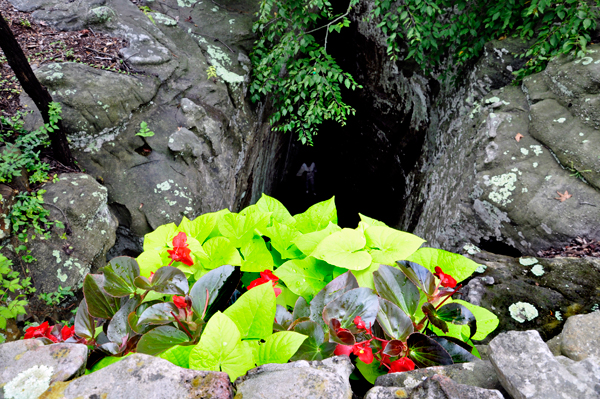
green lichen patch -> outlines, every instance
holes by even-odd
[[[537,310],[532,304],[524,302],[518,302],[513,304],[509,306],[509,311],[512,318],[520,323],[524,323],[526,321],[530,321],[534,319],[540,315]]]
[[[545,273],[543,266],[539,264],[536,264],[531,270],[532,273],[538,277],[544,275]]]
[[[520,258],[519,259],[519,263],[524,266],[529,266],[534,265],[538,263],[538,260],[534,257],[522,257]]]
[[[498,204],[505,206],[513,201],[510,197],[512,193],[516,188],[515,183],[517,180],[517,174],[510,172],[512,173],[501,174],[503,175],[494,176],[490,179],[485,180],[484,183],[489,186],[493,186],[493,191],[489,193],[488,198]]]

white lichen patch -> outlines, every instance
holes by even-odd
[[[493,104],[501,101],[500,98],[493,96],[495,97],[488,98],[490,99],[485,100],[485,103],[489,104]]]
[[[555,312],[555,317],[558,321],[562,321],[563,319],[561,312],[558,310],[556,311]]]
[[[482,265],[480,264],[475,271],[477,273],[484,273],[487,268],[487,266],[486,265]]]
[[[482,251],[477,247],[474,244],[468,243],[463,246],[463,250],[465,250],[468,254],[473,255],[477,254],[478,253]]]
[[[488,196],[491,200],[498,204],[505,206],[513,201],[510,197],[512,193],[516,188],[515,183],[517,180],[517,175],[511,172],[502,175],[494,176],[490,179],[486,179],[487,176],[484,176],[484,183],[488,186],[494,186],[493,189],[495,191],[490,192]]]
[[[526,321],[530,321],[534,319],[540,315],[537,310],[532,304],[524,302],[518,302],[513,304],[509,306],[509,311],[512,318],[520,323],[524,323]]]
[[[540,145],[530,145],[530,147],[536,156],[538,156],[542,154],[543,152],[542,146]]]
[[[579,135],[580,136],[584,136],[584,133],[580,132]]]
[[[178,22],[174,19],[168,16],[161,13],[155,12],[156,13],[151,13],[151,14],[156,21],[157,22],[164,25],[169,26],[176,26]]]
[[[4,397],[7,399],[37,399],[49,388],[51,379],[53,374],[53,367],[42,365],[36,365],[20,373],[3,387],[4,391]]]
[[[526,148],[521,148],[520,151],[523,155],[527,155],[529,154],[529,150],[525,149]]]
[[[537,168],[538,164],[539,163],[535,162],[532,164],[533,168]]]
[[[591,57],[585,57],[581,59],[581,62],[583,66],[588,65],[593,62],[593,58]]]
[[[190,7],[197,3],[197,0],[177,0],[179,7]]]
[[[519,263],[524,266],[529,266],[534,265],[538,263],[538,260],[534,257],[522,257],[520,258],[519,259]]]
[[[556,122],[561,124],[565,122],[566,120],[566,118],[560,118],[552,121],[555,122]]]
[[[211,64],[215,67],[217,75],[227,83],[240,83],[244,81],[244,77],[235,73],[231,72],[225,68],[226,65],[231,66],[232,62],[228,55],[222,51],[219,47],[211,45],[207,45],[207,51]]]
[[[548,181],[552,178],[552,175],[549,175],[545,177],[545,180]]]
[[[61,263],[61,259],[60,252],[59,250],[53,250],[52,255],[56,258],[56,262],[59,263]]]
[[[171,184],[167,181],[165,181],[162,183],[157,184],[157,188],[155,189],[154,190],[155,193],[159,193],[165,191],[167,191],[171,189]],[[161,191],[158,191],[159,190]]]
[[[543,266],[539,264],[536,264],[531,270],[532,273],[538,277],[544,275],[545,273]]]

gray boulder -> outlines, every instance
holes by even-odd
[[[284,364],[268,364],[251,370],[244,376],[238,378],[235,382],[237,394],[245,399],[281,399],[293,397],[312,399],[352,399],[352,392],[349,382],[349,377],[354,367],[347,356],[338,356],[320,361],[300,361]]]
[[[183,369],[163,359],[143,354],[133,354],[107,367],[69,382],[53,384],[41,398],[52,398],[59,397],[67,399],[73,399],[77,398],[90,399],[102,397],[107,399],[134,398],[146,399],[197,398],[233,399],[233,392],[227,373]]]
[[[39,293],[55,293],[59,287],[75,289],[80,287],[86,274],[106,264],[105,258],[107,251],[114,245],[117,220],[111,213],[107,204],[107,189],[87,174],[61,174],[58,181],[46,183],[42,188],[47,191],[43,194],[45,207],[50,213],[50,219],[60,221],[65,225],[65,230],[53,226],[49,240],[32,239],[27,246],[36,261],[27,267],[30,271],[33,282]],[[13,247],[20,244],[16,238],[12,239]],[[13,256],[15,262],[22,262],[21,258]]]
[[[35,399],[47,390],[52,383],[66,381],[76,377],[84,373],[88,354],[87,346],[79,344],[61,343],[45,345],[39,340],[33,339],[16,341],[0,345],[0,399],[7,398],[30,398]]]
[[[600,355],[600,310],[592,313],[584,315],[575,315],[568,318],[561,334],[561,341],[560,345],[561,353],[569,358],[577,361],[585,359],[593,356],[599,359]]]
[[[506,391],[515,399],[533,399],[538,398],[551,399],[574,398],[588,399],[600,397],[594,386],[586,385],[585,381],[570,373],[568,369],[555,358],[541,338],[537,331],[530,331],[520,332],[512,331],[499,335],[490,342],[490,361],[496,369],[498,377]]]
[[[184,216],[192,219],[200,214],[225,208],[236,210],[257,200],[263,192],[271,192],[288,142],[281,134],[271,133],[267,124],[263,123],[262,106],[255,110],[245,97],[250,68],[247,53],[253,37],[251,30],[253,12],[259,6],[253,1],[243,1],[227,8],[193,0],[172,0],[148,3],[154,23],[129,0],[85,0],[71,4],[56,0],[33,1],[12,0],[16,8],[34,10],[34,16],[62,29],[79,29],[90,26],[99,31],[126,39],[130,45],[120,53],[131,70],[145,73],[130,76],[67,63],[43,66],[36,72],[51,90],[54,99],[61,102],[65,111],[64,121],[75,155],[84,169],[107,187],[110,207],[118,217],[119,224],[139,237],[163,224],[180,221]],[[149,137],[135,136],[144,121],[155,135]],[[208,78],[208,68],[216,70],[217,78]],[[99,22],[102,15],[109,15],[104,22]],[[264,142],[270,150],[264,150]]]
[[[438,398],[451,399],[503,399],[503,395],[499,391],[460,384],[445,376],[436,374],[427,378],[417,386],[409,388],[387,387],[376,386],[367,392],[365,399],[394,399],[399,398],[422,399]]]
[[[577,314],[592,312],[596,303],[600,303],[600,292],[596,289],[600,284],[600,260],[593,258],[553,258],[549,259],[528,257],[515,258],[483,252],[469,256],[483,266],[484,271],[469,282],[463,290],[463,299],[488,309],[498,316],[500,324],[490,338],[503,331],[536,329],[546,341],[560,333],[566,320]]]

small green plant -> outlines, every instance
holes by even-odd
[[[580,170],[582,171],[577,170],[574,166],[574,162],[572,160],[570,163],[570,166],[566,166],[565,168],[571,172],[570,176],[573,177],[575,177],[579,179],[583,179],[584,178],[582,174],[583,173],[589,173],[593,171],[591,170]]]
[[[144,121],[143,120],[140,124],[140,129],[136,134],[136,136],[146,137],[150,137],[154,136],[155,133],[149,129],[147,123]]]
[[[31,24],[29,20],[25,19],[21,19],[19,23],[24,27],[29,28],[31,28]]]
[[[75,296],[74,292],[72,291],[71,287],[67,287],[63,288],[64,287],[59,286],[57,292],[47,293],[41,293],[39,296],[41,300],[45,301],[46,305],[51,306],[56,306],[61,304],[66,298]]]
[[[12,262],[4,256],[0,254],[0,329],[5,329],[7,325],[7,320],[16,318],[19,315],[26,314],[25,307],[28,303],[26,295],[35,291],[35,288],[31,287],[31,278],[21,278],[18,272],[12,270]],[[0,334],[0,344],[6,339]]]
[[[216,80],[218,77],[217,73],[216,68],[215,66],[209,66],[207,69],[207,80],[212,78]]]
[[[154,25],[156,25],[155,21],[151,14],[153,11],[150,7],[146,6],[138,6],[138,7],[150,20]]]

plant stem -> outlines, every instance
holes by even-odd
[[[172,312],[169,313],[175,318],[175,319],[179,325],[189,337],[191,339],[193,339],[193,336],[181,322],[177,316]]]

